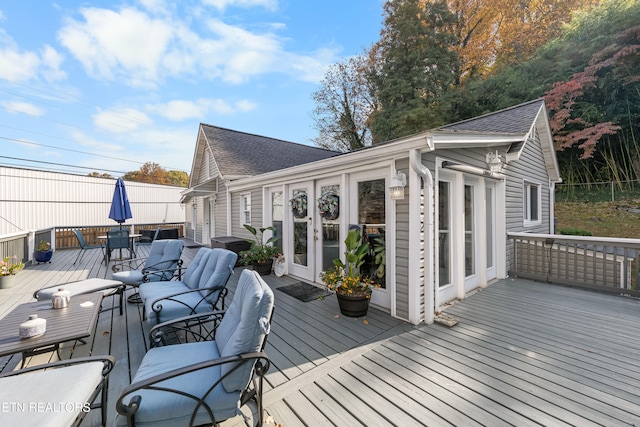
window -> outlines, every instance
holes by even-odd
[[[524,225],[527,226],[537,225],[541,224],[541,196],[540,185],[528,182],[525,181],[524,186]]]
[[[241,194],[241,204],[240,221],[240,225],[247,224],[251,225],[251,193]]]

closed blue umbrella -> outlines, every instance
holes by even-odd
[[[109,217],[120,224],[124,223],[128,219],[132,218],[132,216],[129,202],[123,179],[119,177],[116,182],[115,189],[110,210]]]

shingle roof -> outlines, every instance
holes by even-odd
[[[525,103],[492,113],[436,128],[436,130],[470,131],[477,132],[493,132],[517,134],[525,134],[529,132],[543,103],[543,99],[538,99]]]
[[[200,124],[211,148],[215,160],[223,176],[255,175],[333,157],[342,153],[314,147],[227,129],[205,124]]]

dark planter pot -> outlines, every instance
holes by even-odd
[[[268,260],[270,261],[259,263],[253,263],[252,266],[254,271],[258,272],[261,276],[268,275],[271,273],[273,262],[273,260]]]
[[[34,253],[35,257],[35,260],[39,263],[45,263],[50,262],[53,253],[52,249],[47,251],[37,251]]]
[[[351,317],[360,317],[365,316],[368,310],[370,299],[365,296],[357,296],[345,295],[336,293],[341,313],[346,316]]]

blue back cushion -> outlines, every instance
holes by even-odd
[[[179,240],[157,240],[152,242],[149,254],[145,266],[145,270],[151,271],[158,270],[170,270],[163,274],[163,279],[168,280],[173,276],[173,272],[177,269],[177,262],[179,259],[183,250],[183,241]]]
[[[260,351],[270,328],[270,320],[274,305],[274,296],[272,291],[259,274],[252,270],[243,270],[239,280],[237,288],[230,305],[216,331],[216,336],[215,340],[222,357]],[[223,380],[223,386],[227,392],[240,391],[246,387],[250,380],[253,363],[247,363]],[[221,366],[221,374],[225,375],[232,368],[234,364],[226,364]]]

